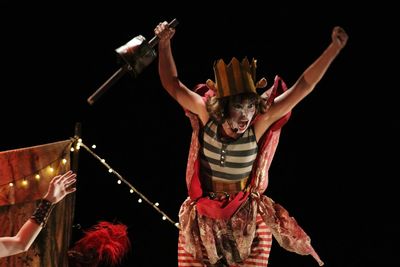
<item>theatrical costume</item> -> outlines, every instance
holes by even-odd
[[[258,142],[258,153],[253,165],[250,175],[242,189],[234,194],[225,193],[225,198],[218,197],[218,193],[206,192],[204,176],[200,175],[201,159],[200,153],[201,149],[203,131],[198,116],[186,110],[185,114],[189,117],[193,129],[192,134],[186,173],[186,182],[189,196],[183,203],[179,211],[180,228],[178,250],[178,266],[224,266],[228,265],[241,266],[267,266],[270,248],[273,236],[281,246],[287,250],[303,255],[312,255],[319,264],[324,265],[311,245],[309,237],[283,207],[264,194],[268,184],[268,172],[278,144],[282,126],[287,122],[290,116],[290,112],[271,125]],[[280,77],[276,76],[272,87],[263,94],[268,98],[268,107],[275,97],[286,90],[286,85]],[[209,89],[206,84],[196,88],[196,92],[203,96],[204,100],[214,95],[214,91]],[[251,131],[252,127],[247,130]]]

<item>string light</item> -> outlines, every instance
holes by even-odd
[[[0,188],[4,186],[13,187],[14,187],[16,184],[18,189],[20,187],[17,185],[20,185],[22,189],[28,189],[29,187],[30,181],[32,180],[36,182],[40,182],[42,180],[42,176],[40,174],[41,172],[49,175],[49,177],[54,175],[55,170],[58,169],[61,164],[64,165],[68,163],[63,154],[63,156],[49,163],[45,166],[37,170],[33,173],[20,178],[12,178],[13,182],[8,182],[4,184],[0,184]],[[45,177],[47,177],[46,174]]]
[[[27,187],[28,186],[28,182],[25,178],[21,183],[23,187]]]
[[[112,173],[118,177],[117,183],[119,184],[123,183],[127,185],[130,189],[130,193],[135,193],[139,195],[138,202],[138,203],[142,203],[144,199],[145,203],[146,202],[162,215],[162,220],[167,220],[173,224],[173,225],[179,229],[179,223],[174,221],[164,212],[159,208],[159,204],[158,202],[154,203],[150,201],[147,197],[140,192],[131,184],[125,179],[116,171],[112,169],[110,165],[106,163],[105,159],[104,159],[100,157],[81,141],[83,140],[79,138],[78,143],[79,143],[79,147],[83,147],[85,149],[93,156],[97,159],[107,168],[109,173]],[[97,146],[93,145],[92,147],[93,149]]]

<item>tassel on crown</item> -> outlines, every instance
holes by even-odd
[[[215,84],[211,79],[207,80],[207,84],[210,88],[214,90],[218,98],[239,94],[244,93],[257,93],[256,88],[260,88],[265,87],[267,83],[265,77],[255,84],[254,81],[256,78],[256,65],[257,61],[253,58],[251,64],[246,56],[240,64],[237,58],[233,57],[228,65],[221,59],[214,62],[214,66]]]

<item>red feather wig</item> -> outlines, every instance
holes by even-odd
[[[84,231],[84,236],[74,244],[74,246],[68,251],[69,267],[96,267],[100,264],[105,264],[108,266],[114,266],[120,263],[129,251],[131,247],[127,232],[127,226],[121,223],[116,224],[104,221],[100,221],[99,223],[93,226],[88,230]]]

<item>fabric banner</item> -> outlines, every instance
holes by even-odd
[[[47,191],[48,185],[51,179],[58,174],[62,174],[71,169],[71,146],[75,140],[65,140],[57,142],[36,146],[0,152],[0,236],[11,236],[15,235],[24,223],[33,213],[40,201]],[[31,247],[27,252],[3,258],[0,258],[0,267],[68,267],[67,252],[71,236],[75,202],[75,192],[67,196],[55,206],[45,227],[41,232]]]

